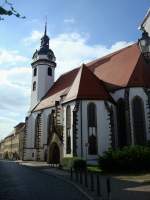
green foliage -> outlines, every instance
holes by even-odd
[[[65,169],[70,169],[73,165],[74,160],[78,158],[76,157],[67,157],[63,158],[61,162],[61,166]]]
[[[127,172],[132,172],[139,171],[150,170],[150,147],[146,146],[128,146],[130,147],[125,147],[121,149],[114,150],[110,149],[106,152],[105,151],[104,155],[99,157],[99,164],[100,168],[104,171],[115,172],[122,172],[120,171]]]
[[[65,157],[67,158],[63,158],[61,162],[61,166],[65,169],[71,169],[72,168],[76,170],[85,170],[86,168],[86,161],[78,157]]]
[[[4,18],[2,17],[1,16],[10,16],[13,15],[17,17],[18,18],[22,18],[23,19],[26,17],[24,16],[20,16],[22,15],[18,12],[16,10],[13,6],[14,5],[7,0],[4,0],[4,4],[2,5],[4,5],[8,8],[4,8],[4,6],[0,6],[0,15],[0,20],[4,20]]]
[[[87,169],[87,165],[85,160],[78,158],[74,160],[73,165],[73,169],[76,171],[85,171]]]

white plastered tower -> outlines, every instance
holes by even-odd
[[[41,39],[41,45],[39,50],[36,50],[34,54],[33,54],[31,66],[32,66],[32,77],[31,96],[31,100],[30,111],[36,106],[45,95],[52,86],[54,82],[54,74],[56,65],[55,60],[56,60],[55,56],[53,52],[49,47],[49,38],[47,35],[47,25],[45,25],[45,30],[44,35]]]

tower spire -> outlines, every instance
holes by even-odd
[[[45,28],[44,35],[47,35],[47,17],[46,15],[45,24]]]

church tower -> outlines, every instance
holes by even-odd
[[[39,50],[36,50],[34,54],[33,54],[31,66],[32,66],[32,77],[31,96],[31,101],[30,110],[32,110],[39,102],[42,98],[48,91],[52,86],[54,82],[54,74],[56,65],[55,60],[56,60],[55,56],[53,52],[49,47],[49,38],[47,35],[47,24],[45,24],[45,29],[43,37],[41,39],[41,45]]]

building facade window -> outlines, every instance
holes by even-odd
[[[71,132],[70,134],[71,130],[71,109],[69,105],[68,105],[66,109],[66,154],[70,154],[71,152]]]
[[[128,136],[127,129],[127,123],[125,109],[125,103],[124,99],[120,98],[117,102],[117,122],[118,138],[118,147],[122,148],[123,147],[128,145],[128,139],[127,134]]]
[[[144,145],[146,142],[146,132],[145,121],[144,104],[142,99],[138,96],[136,96],[132,101],[132,108],[133,124],[134,141],[134,144],[139,145]]]
[[[37,74],[37,68],[34,68],[33,75],[36,76]]]
[[[35,133],[34,146],[36,149],[40,148],[40,138],[42,130],[42,123],[41,114],[38,114],[36,119],[35,122]]]
[[[33,91],[37,90],[36,89],[36,82],[34,80],[33,85]]]
[[[88,125],[88,154],[91,155],[96,155],[97,153],[97,114],[96,105],[93,103],[89,103],[87,107],[87,111]]]
[[[48,76],[52,76],[52,71],[51,67],[48,67]]]

